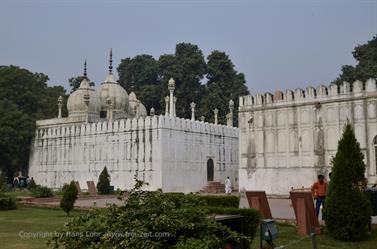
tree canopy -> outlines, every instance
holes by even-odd
[[[8,180],[12,179],[15,172],[22,170],[26,174],[29,159],[30,145],[35,129],[35,120],[40,119],[51,118],[57,115],[57,107],[52,103],[56,103],[59,96],[65,96],[65,92],[64,88],[60,86],[48,87],[46,83],[48,79],[47,75],[40,73],[33,73],[25,69],[10,65],[12,66],[0,66],[0,160],[0,169],[7,173]],[[64,106],[63,112],[67,113]]]
[[[78,89],[82,81],[85,77],[85,76],[80,75],[82,76],[77,76],[70,78],[69,78],[68,82],[69,80],[69,85],[71,88],[71,93],[75,91],[77,89]],[[88,79],[90,86],[95,86],[95,83],[91,81],[87,76],[86,78]]]
[[[377,35],[365,44],[356,46],[353,52],[352,51],[353,56],[357,62],[356,66],[348,65],[344,65],[342,66],[340,75],[338,77],[333,83],[340,84],[344,81],[346,81],[352,84],[355,80],[360,80],[364,82],[368,79],[371,78],[377,79]]]
[[[198,46],[190,43],[177,43],[174,54],[163,54],[156,60],[150,55],[143,54],[130,58],[123,59],[118,67],[119,78],[119,82],[128,92],[133,91],[144,104],[149,111],[151,107],[154,107],[157,114],[164,114],[165,98],[168,94],[167,83],[171,77],[175,79],[176,85],[175,95],[177,98],[176,112],[178,117],[189,118],[191,115],[190,103],[193,102],[197,103],[196,112],[197,118],[202,115],[206,115],[206,120],[213,121],[213,111],[216,107],[219,111],[219,122],[225,124],[225,115],[229,112],[228,103],[231,98],[237,103],[238,96],[248,94],[247,88],[243,74],[236,71],[233,64],[228,55],[223,52],[214,50],[208,57],[206,62],[203,53]]]

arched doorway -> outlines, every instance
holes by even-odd
[[[213,181],[214,179],[214,163],[212,159],[208,159],[207,164],[207,181]]]

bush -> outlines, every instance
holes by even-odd
[[[367,198],[364,192],[366,187],[365,170],[365,165],[363,160],[364,156],[360,149],[360,146],[356,139],[352,125],[346,124],[342,137],[338,144],[338,149],[335,157],[333,160],[332,175],[326,200],[324,210],[324,218],[326,222],[326,226],[331,235],[335,238],[341,240],[346,240],[357,241],[367,238],[368,234],[368,227],[371,217],[371,209],[370,202]]]
[[[53,193],[51,189],[45,186],[42,186],[38,185],[33,189],[31,191],[31,195],[34,197],[42,198],[51,197],[53,196]]]
[[[8,196],[6,196],[2,194],[0,194],[0,210],[9,210],[16,209],[17,207],[15,198]]]
[[[63,187],[63,192],[64,190],[63,196],[60,202],[60,207],[69,215],[70,212],[73,208],[78,195],[78,191],[74,181],[71,181],[70,185],[66,184]]]
[[[240,198],[237,196],[230,196],[232,195],[227,196],[207,195],[201,195],[200,198],[205,202],[207,206],[220,207],[231,207],[238,208],[239,206]]]
[[[236,232],[232,231],[227,227],[219,223],[215,222],[213,216],[210,216],[207,209],[200,206],[203,202],[198,195],[192,194],[187,195],[177,194],[165,194],[160,191],[149,192],[140,190],[143,184],[140,181],[136,180],[135,188],[130,191],[122,206],[113,204],[105,209],[93,209],[81,216],[75,217],[67,223],[64,229],[60,234],[66,234],[68,232],[96,234],[98,236],[85,236],[71,237],[73,236],[54,237],[51,242],[58,248],[64,245],[65,248],[153,248],[157,249],[170,248],[180,249],[201,248],[206,249],[219,248],[223,248],[226,241],[244,241],[251,242],[250,237],[245,236]],[[152,236],[141,236],[144,234]],[[161,236],[154,236],[156,234]]]
[[[244,229],[244,235],[250,237],[251,241],[254,239],[257,230],[259,225],[260,217],[260,212],[255,209],[245,208],[223,207],[205,207],[207,208],[209,213],[214,214],[223,214],[236,215],[240,215],[245,217],[242,224],[242,228]]]
[[[27,186],[27,189],[30,191],[36,188],[37,186],[33,178],[31,178],[31,179]]]
[[[97,190],[99,194],[110,194],[112,193],[110,185],[110,177],[107,170],[107,167],[105,166],[99,177],[99,179],[97,185]]]
[[[0,192],[6,191],[7,190],[6,181],[5,174],[3,174],[3,173],[0,169]]]

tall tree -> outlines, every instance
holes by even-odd
[[[201,85],[201,81],[206,73],[206,65],[202,51],[196,45],[188,43],[178,43],[176,47],[174,55],[164,55],[160,56],[159,61],[160,74],[162,78],[164,96],[168,94],[167,84],[171,76],[174,78],[176,85],[175,95],[177,98],[176,112],[178,116],[185,118],[190,118],[190,103],[194,102],[198,103],[202,96],[204,87]]]
[[[28,164],[31,138],[34,136],[35,124],[35,120],[45,118],[50,118],[56,116],[57,107],[51,104],[56,103],[58,96],[65,96],[65,92],[63,87],[48,87],[46,83],[49,76],[39,73],[33,73],[25,69],[14,66],[0,66],[0,155],[0,167],[7,175],[9,181],[14,173],[22,169],[26,173]]]
[[[340,84],[344,81],[352,83],[356,80],[366,81],[367,79],[372,78],[377,79],[377,35],[365,44],[356,46],[352,53],[357,62],[356,66],[346,65],[342,65],[341,73],[338,77],[333,83]]]
[[[219,122],[225,124],[226,114],[229,113],[229,101],[232,99],[235,105],[234,109],[235,113],[233,116],[235,124],[237,124],[237,120],[238,98],[240,96],[249,94],[246,84],[244,74],[238,72],[234,69],[234,65],[226,53],[215,50],[207,57],[207,69],[208,67],[207,76],[208,82],[205,90],[205,94],[202,100],[201,113],[210,121],[214,121],[214,113],[213,111],[216,107],[219,111]]]
[[[12,180],[15,173],[22,170],[26,171],[28,165],[31,139],[34,134],[35,126],[35,120],[29,115],[19,110],[16,104],[6,99],[1,99],[0,103],[0,169],[7,177],[9,183]]]
[[[160,110],[161,86],[158,71],[158,65],[156,60],[151,55],[144,54],[138,55],[132,58],[128,58],[122,59],[117,69],[119,75],[119,79],[118,81],[126,90],[129,93],[133,91],[136,95],[139,100],[144,104],[148,111],[154,106],[158,114]]]
[[[85,76],[80,75],[82,76],[78,76],[72,77],[68,79],[70,87],[71,87],[71,93],[78,89],[82,81],[85,77]],[[88,78],[90,86],[95,86],[95,83],[93,82]]]
[[[361,151],[360,146],[355,136],[353,128],[351,124],[347,124],[344,129],[342,137],[339,142],[337,152],[333,161],[332,174],[325,206],[324,211],[324,217],[326,222],[326,226],[330,233],[336,238],[342,240],[361,240],[366,238],[368,233],[368,225],[370,221],[371,213],[370,203],[364,192],[366,187],[364,155]]]

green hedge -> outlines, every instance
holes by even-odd
[[[200,198],[201,199],[206,203],[206,206],[217,207],[229,207],[238,208],[239,206],[240,198],[237,196],[228,196],[210,195],[201,195]]]
[[[33,190],[32,188],[31,195],[34,197],[39,197],[43,198],[48,197],[52,197],[53,195],[53,193],[51,189],[47,187],[43,186],[41,186],[37,185]]]
[[[214,214],[222,214],[237,215],[241,215],[245,217],[242,226],[244,229],[244,235],[248,236],[251,238],[251,242],[254,238],[259,225],[260,219],[260,213],[256,209],[244,208],[221,207],[205,207],[207,208],[209,213]]]
[[[244,208],[238,208],[240,199],[238,196],[229,196],[209,195],[187,194],[176,192],[172,192],[170,193],[164,193],[164,195],[168,197],[169,200],[174,202],[177,207],[187,206],[187,203],[190,203],[194,208],[198,208],[206,211],[210,214],[218,214],[241,215],[245,217],[242,226],[244,235],[249,237],[251,241],[254,239],[259,223],[260,219],[260,212],[254,209]]]
[[[195,203],[196,203],[201,206],[222,207],[231,207],[238,208],[239,206],[240,198],[237,196],[232,196],[210,195],[186,194],[179,192],[169,192],[163,194],[166,196],[172,201],[176,204],[181,205],[182,200],[189,201]]]
[[[15,198],[8,196],[0,196],[0,210],[9,210],[16,209],[17,207]]]

